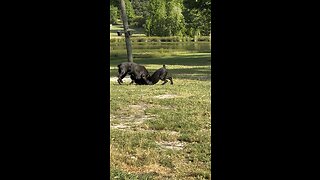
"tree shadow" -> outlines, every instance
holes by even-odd
[[[175,79],[185,79],[194,80],[207,81],[211,81],[211,54],[207,53],[190,55],[166,57],[152,58],[138,58],[134,59],[134,62],[145,66],[152,65],[152,69],[147,67],[147,69],[151,75],[154,72],[158,69],[162,67],[163,64],[165,64],[168,70],[169,75],[170,75]],[[114,67],[110,71],[110,77],[117,77],[118,73],[117,65],[123,62],[127,62],[126,58],[118,58],[110,61],[110,67]],[[175,68],[170,65],[176,65],[187,66],[182,68]]]
[[[196,67],[192,68],[176,69],[174,69],[167,68],[168,70],[168,75],[169,75],[175,79],[185,79],[194,80],[207,81],[211,81],[211,71],[210,67]],[[110,77],[117,77],[118,73],[118,70],[116,69],[111,69],[110,72]],[[158,69],[151,69],[149,68],[148,70],[150,74],[152,74]],[[159,67],[161,67],[160,64]],[[127,77],[129,77],[128,75]]]

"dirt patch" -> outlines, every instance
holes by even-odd
[[[159,130],[151,130],[146,126],[147,127],[140,126],[146,121],[151,120],[156,118],[157,116],[153,114],[147,113],[146,114],[146,110],[149,108],[157,108],[161,109],[170,110],[175,109],[174,107],[170,106],[163,106],[151,104],[147,104],[141,103],[139,104],[130,105],[126,108],[121,110],[122,111],[127,112],[126,115],[122,114],[114,115],[110,114],[110,127],[116,129],[123,130],[142,131],[151,132],[155,131],[159,132]],[[161,130],[161,131],[170,135],[174,135],[178,134],[178,132],[172,131]]]
[[[121,129],[127,129],[131,127],[123,124],[118,124],[116,125],[111,126],[112,128]]]
[[[142,116],[142,115],[140,116],[136,116],[118,117],[117,119],[118,123],[111,124],[110,125],[111,128],[119,129],[123,130],[127,129],[131,129],[135,128],[143,123],[147,120],[153,119],[155,117],[146,115]],[[111,123],[114,121],[115,120],[111,120]]]
[[[180,141],[168,142],[170,141],[160,141],[162,142],[157,142],[157,143],[161,148],[170,149],[178,150],[182,150],[185,145],[185,143]]]
[[[147,104],[138,104],[134,105],[129,105],[128,108],[123,110],[124,111],[128,111],[133,112],[129,115],[110,115],[110,127],[113,128],[123,130],[131,129],[135,128],[143,123],[147,120],[154,119],[155,117],[155,115],[150,114],[146,114],[145,111],[148,107]]]
[[[169,134],[170,135],[178,135],[180,133],[176,131],[172,131],[166,130],[164,132]]]
[[[157,174],[164,175],[169,175],[171,173],[171,169],[167,167],[164,167],[158,164],[151,164],[140,167],[137,167],[126,164],[123,163],[121,167],[124,171],[137,174],[147,173],[151,173],[153,172]]]
[[[170,94],[166,94],[162,95],[154,96],[154,98],[161,99],[167,99],[174,98],[178,97],[178,95]]]
[[[149,107],[145,104],[139,104],[137,105],[129,105],[129,109],[134,111],[139,113],[136,114],[140,114],[143,113],[144,115],[144,111]]]

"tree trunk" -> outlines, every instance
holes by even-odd
[[[120,0],[121,15],[122,17],[123,24],[125,37],[127,53],[127,57],[129,62],[133,62],[132,49],[132,47],[129,33],[128,32],[128,21],[125,7],[125,3],[124,0]]]

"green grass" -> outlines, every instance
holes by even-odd
[[[167,84],[162,86],[160,82],[157,84],[150,86],[129,85],[129,81],[125,81],[124,85],[119,85],[116,81],[117,72],[116,65],[127,60],[123,56],[117,57],[111,57],[110,64],[110,111],[110,121],[111,131],[110,133],[111,179],[211,179],[211,76],[211,53],[184,53],[175,55],[168,55],[161,57],[139,58],[135,58],[134,62],[145,65],[151,74],[165,63],[167,68],[173,77],[174,85]]]

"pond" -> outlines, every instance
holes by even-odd
[[[132,47],[133,55],[138,56],[149,56],[154,56],[164,54],[170,55],[177,53],[210,53],[211,51],[211,43],[209,42],[134,42],[136,43],[132,43]],[[110,43],[110,56],[126,56],[126,47],[125,43]]]

